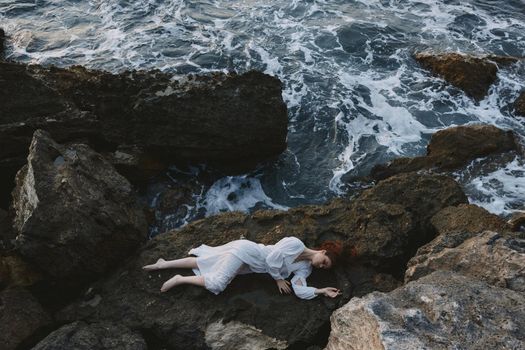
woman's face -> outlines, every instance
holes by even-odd
[[[312,261],[312,265],[317,268],[328,269],[331,267],[331,262],[330,258],[326,255],[326,250],[321,250],[323,251],[319,251],[313,256]]]

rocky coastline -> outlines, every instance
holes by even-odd
[[[509,222],[469,202],[462,188],[448,173],[479,157],[524,152],[514,132],[485,124],[447,128],[432,135],[426,157],[402,158],[375,167],[370,174],[372,185],[354,197],[335,198],[322,205],[301,206],[284,211],[261,210],[248,214],[233,211],[201,219],[148,240],[147,216],[136,194],[144,179],[165,169],[167,162],[194,160],[220,164],[232,173],[274,157],[286,148],[287,115],[279,80],[259,72],[202,76],[174,77],[155,71],[112,74],[77,67],[63,68],[32,66],[0,61],[0,86],[6,98],[0,106],[0,239],[0,342],[6,350],[43,349],[404,349],[500,348],[517,349],[525,347],[525,237],[523,220]],[[343,262],[334,269],[323,273],[314,272],[308,282],[314,286],[333,284],[344,291],[339,299],[318,298],[308,301],[279,294],[268,275],[241,275],[218,297],[198,287],[185,286],[161,295],[159,285],[175,271],[145,272],[140,267],[160,257],[182,257],[198,244],[219,245],[241,237],[270,245],[291,234],[312,247],[329,238],[343,241]],[[473,83],[482,93],[456,82],[458,69],[471,79],[470,66],[492,75],[492,65],[513,63],[517,58],[467,58],[454,55],[416,58],[425,68],[438,61],[438,68],[429,70],[448,79],[450,69],[455,77],[451,82],[477,101],[488,87]]]

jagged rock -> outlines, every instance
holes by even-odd
[[[58,142],[86,140],[98,151],[113,151],[120,145],[141,147],[153,159],[170,161],[217,162],[228,168],[250,165],[277,155],[286,148],[287,122],[286,106],[283,101],[281,83],[277,78],[253,71],[241,75],[216,73],[208,76],[191,76],[180,78],[157,71],[127,72],[116,74],[86,69],[79,66],[64,68],[30,66],[0,61],[0,88],[3,92],[3,99],[0,105],[0,173],[4,173],[2,183],[11,183],[13,174],[24,164],[32,134],[37,129],[47,130]]]
[[[152,334],[163,346],[200,349],[207,347],[205,334],[209,326],[221,320],[227,325],[233,321],[261,331],[263,335],[297,348],[305,348],[309,345],[324,346],[329,332],[329,314],[353,295],[361,295],[371,290],[390,290],[400,284],[383,270],[403,272],[409,251],[413,253],[419,244],[432,236],[433,232],[420,232],[426,228],[431,229],[429,219],[436,212],[449,205],[466,202],[466,198],[457,183],[445,176],[432,175],[402,174],[367,190],[352,202],[341,198],[335,199],[325,205],[297,207],[287,211],[265,210],[248,215],[237,212],[225,213],[193,222],[181,229],[155,236],[132,261],[106,279],[93,285],[93,292],[83,300],[73,303],[57,314],[62,323],[82,319],[92,322],[100,320],[120,321],[131,328]],[[307,246],[314,247],[325,239],[341,239],[345,244],[345,256],[350,260],[343,263],[334,271],[315,271],[308,280],[312,286],[337,286],[343,289],[343,296],[339,299],[318,298],[308,301],[279,294],[272,279],[267,275],[250,275],[238,276],[223,293],[216,296],[201,288],[190,286],[178,287],[165,294],[160,294],[159,289],[163,282],[175,273],[189,273],[185,270],[145,273],[140,267],[153,262],[160,257],[172,259],[186,256],[189,249],[203,243],[215,246],[243,237],[266,244],[273,244],[283,236],[298,236]]]
[[[41,280],[42,276],[38,273],[19,256],[15,254],[9,255],[0,255],[0,287],[15,286],[30,286]]]
[[[523,91],[515,102],[514,105],[515,114],[525,117],[525,91],[524,92]]]
[[[62,350],[66,349],[85,350],[148,350],[147,344],[140,334],[132,331],[123,325],[105,322],[99,323],[88,324],[84,322],[76,322],[62,326],[50,334],[31,349],[34,350]]]
[[[447,271],[438,271],[386,294],[378,292],[371,293],[362,298],[355,298],[343,307],[334,312],[331,318],[332,328],[327,350],[345,349],[343,350],[443,349],[520,349],[525,347],[525,297],[522,293],[492,286],[480,281]]]
[[[233,321],[232,322],[224,323],[220,320],[211,324],[206,328],[205,335],[206,344],[213,350],[228,350],[232,349],[241,350],[258,350],[273,349],[278,350],[287,348],[286,342],[282,341],[266,336],[259,330],[252,326]]]
[[[525,212],[517,212],[509,219],[508,223],[513,231],[525,231]]]
[[[116,172],[114,168],[101,156],[82,143],[68,146],[60,145],[53,141],[45,131],[37,130],[34,135],[28,158],[28,164],[21,169],[16,178],[17,186],[13,193],[13,208],[15,212],[14,227],[17,233],[16,248],[20,254],[52,280],[65,281],[69,284],[83,284],[105,272],[133,252],[147,238],[147,225],[143,214],[136,203],[133,191],[128,181]]]
[[[468,125],[448,128],[434,133],[427,148],[427,154],[423,156],[408,158],[398,158],[385,165],[378,165],[373,168],[371,172],[371,176],[376,179],[383,179],[398,173],[416,171],[424,169],[435,169],[439,171],[446,171],[453,170],[466,165],[471,161],[475,159],[493,154],[517,150],[518,148],[512,131],[505,131],[491,125]]]
[[[511,228],[502,218],[489,212],[485,209],[476,205],[470,204],[459,204],[461,205],[448,207],[443,209],[438,212],[431,218],[431,222],[438,234],[443,235],[456,232],[464,232],[469,233],[473,236],[486,230],[496,231],[500,232],[505,231],[509,231]]]
[[[5,32],[1,27],[0,30],[0,61],[3,61],[5,58],[5,49],[4,44],[5,46]]]
[[[525,293],[525,239],[510,237],[504,238],[498,232],[486,231],[465,241],[456,247],[444,249],[438,252],[418,256],[417,260],[410,260],[405,276],[406,281],[415,280],[436,270],[453,271],[491,284],[499,287],[506,288]]]
[[[51,318],[34,297],[24,288],[17,287],[6,289],[0,292],[0,343],[3,350],[13,350],[23,348],[24,343],[26,346],[43,335],[52,322]]]
[[[451,84],[462,90],[469,96],[477,101],[482,100],[488,93],[490,87],[497,79],[498,64],[506,65],[516,62],[521,58],[495,56],[477,57],[453,53],[436,54],[422,53],[418,53],[414,57],[424,68],[429,70],[434,74],[439,76]]]

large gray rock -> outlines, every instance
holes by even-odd
[[[123,325],[104,322],[89,324],[82,322],[76,322],[62,326],[50,334],[31,349],[34,350],[64,350],[68,349],[75,350],[147,350],[148,348],[146,343],[140,334],[132,331]]]
[[[343,307],[334,312],[331,318],[332,331],[326,349],[363,350],[453,349],[523,349],[525,345],[525,294],[506,289],[495,287],[480,281],[447,271],[438,271],[386,294],[378,292],[371,293],[362,298],[355,298]]]
[[[403,174],[367,190],[355,200],[335,199],[325,205],[297,207],[287,211],[265,210],[248,215],[237,212],[226,213],[193,222],[181,229],[156,236],[128,263],[106,279],[95,284],[91,293],[60,311],[58,317],[63,323],[81,319],[93,322],[101,320],[119,321],[131,328],[152,334],[164,347],[203,349],[209,346],[218,348],[231,346],[235,340],[230,335],[238,330],[238,338],[257,338],[257,344],[272,344],[274,348],[286,347],[305,348],[309,345],[325,346],[329,330],[329,318],[332,311],[354,296],[377,290],[389,291],[400,284],[388,272],[403,273],[407,257],[435,231],[423,232],[425,228],[430,229],[430,217],[444,207],[467,201],[458,184],[448,177],[433,175]],[[159,291],[161,284],[175,273],[192,273],[186,270],[163,271],[147,273],[140,268],[155,261],[160,257],[171,259],[185,257],[190,249],[201,244],[217,246],[242,237],[266,244],[273,244],[283,237],[292,235],[301,238],[308,247],[315,247],[325,239],[340,239],[344,244],[344,260],[335,271],[315,271],[308,279],[309,284],[317,287],[334,286],[343,289],[343,296],[338,299],[317,298],[309,301],[279,294],[273,280],[267,275],[247,275],[237,277],[224,292],[216,296],[201,288],[190,286],[180,286],[163,295]],[[222,328],[226,333],[223,338],[217,335]]]
[[[420,278],[437,270],[451,271],[480,280],[499,287],[506,288],[525,293],[525,239],[509,237],[503,237],[497,232],[487,231],[466,240],[460,245],[425,254],[419,254],[409,261],[405,277],[406,282]]]
[[[35,298],[24,288],[17,287],[6,289],[0,292],[0,347],[4,350],[12,350],[21,348],[30,344],[34,339],[38,340],[38,337],[50,327],[52,323],[52,319]]]
[[[13,193],[13,208],[15,213],[14,226],[17,233],[16,248],[21,255],[51,279],[83,284],[112,268],[136,249],[147,238],[147,227],[143,213],[137,204],[132,187],[105,159],[83,144],[64,146],[53,141],[46,132],[38,130],[34,135],[28,158],[28,164],[21,169],[16,178],[17,186]]]

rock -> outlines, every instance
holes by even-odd
[[[525,91],[523,92],[522,92],[516,101],[515,100],[514,107],[515,113],[520,116],[525,117]]]
[[[443,235],[456,232],[464,232],[469,233],[473,236],[486,230],[502,232],[511,230],[510,226],[500,217],[487,211],[487,210],[476,205],[470,204],[459,204],[461,205],[448,207],[441,210],[431,218],[431,222],[438,234]]]
[[[23,288],[17,287],[6,289],[0,292],[0,342],[3,350],[13,350],[23,348],[46,333],[53,320],[33,296]]]
[[[414,57],[424,68],[430,70],[433,74],[441,77],[449,83],[462,90],[469,96],[477,101],[483,100],[488,93],[490,87],[497,79],[498,64],[506,65],[518,61],[520,58],[508,57],[502,57],[493,55],[485,57],[477,57],[453,53],[438,54],[418,53]]]
[[[219,321],[228,329],[236,328],[240,322],[247,335],[260,330],[263,343],[276,341],[292,348],[305,348],[309,345],[325,346],[329,331],[329,317],[332,311],[354,295],[361,295],[371,290],[391,290],[400,284],[388,272],[395,271],[399,277],[404,271],[409,251],[415,251],[420,241],[426,242],[434,232],[420,232],[426,228],[431,229],[430,216],[448,205],[466,202],[466,198],[456,182],[445,176],[431,175],[403,174],[385,181],[366,191],[354,201],[338,198],[325,205],[297,207],[287,211],[265,210],[248,215],[237,212],[225,213],[192,222],[181,229],[156,236],[128,263],[106,279],[93,285],[93,293],[61,310],[57,317],[63,322],[71,322],[80,319],[92,322],[103,320],[122,322],[130,328],[150,333],[162,346],[199,349],[206,348],[206,333],[210,326],[216,327]],[[237,276],[224,292],[216,296],[201,288],[190,286],[180,286],[165,294],[160,294],[159,289],[163,282],[175,273],[189,273],[185,270],[145,273],[140,267],[153,262],[160,257],[171,259],[186,256],[189,249],[201,244],[217,246],[242,237],[266,244],[273,244],[281,238],[292,235],[301,238],[308,247],[316,247],[322,240],[339,239],[345,243],[345,260],[335,271],[315,271],[308,279],[309,284],[317,287],[334,286],[344,289],[341,299],[317,298],[306,302],[293,296],[283,296],[279,294],[272,279],[266,274]],[[229,337],[219,341],[234,341]]]
[[[19,256],[12,253],[9,255],[0,255],[0,288],[11,286],[30,286],[41,280],[42,276],[38,273]]]
[[[205,335],[206,344],[213,350],[228,350],[232,349],[245,350],[258,350],[273,349],[278,350],[287,348],[286,342],[282,341],[266,336],[259,330],[252,326],[233,321],[232,322],[224,323],[220,320],[211,324],[206,328]]]
[[[50,334],[36,345],[32,350],[61,350],[65,349],[86,350],[148,350],[147,344],[141,335],[128,329],[128,328],[119,324],[105,323],[98,323],[88,324],[84,322],[75,322],[63,326]]]
[[[513,238],[504,238],[498,232],[486,231],[467,240],[457,247],[445,249],[435,253],[422,256],[416,261],[410,261],[405,276],[406,281],[415,280],[436,270],[451,271],[480,280],[499,287],[511,289],[520,292],[525,292],[525,239]]]
[[[378,292],[371,293],[362,298],[354,298],[348,304],[334,312],[331,318],[332,329],[326,350],[346,349],[344,350],[439,349],[520,349],[525,347],[525,297],[522,293],[492,286],[480,281],[447,271],[438,271],[386,294]]]
[[[143,214],[136,202],[133,191],[128,181],[116,172],[114,168],[101,156],[84,144],[60,145],[53,141],[45,131],[37,130],[34,135],[28,158],[28,164],[21,169],[16,178],[17,186],[13,193],[13,208],[15,213],[14,226],[17,233],[16,248],[23,258],[34,265],[50,279],[77,286],[87,283],[112,268],[136,249],[147,238],[147,225]]]
[[[424,169],[435,169],[439,171],[449,171],[465,166],[471,161],[477,158],[518,149],[518,147],[512,131],[505,131],[490,125],[469,125],[465,126],[452,127],[434,133],[427,148],[427,155],[410,158],[398,158],[385,165],[378,165],[373,168],[371,172],[371,176],[376,179],[383,179],[398,173],[416,171]]]
[[[190,76],[182,78],[156,71],[144,72],[126,72],[115,74],[87,69],[77,66],[65,68],[30,66],[0,61],[0,89],[5,93],[0,108],[0,170],[7,171],[5,181],[12,181],[11,177],[24,163],[34,129],[45,129],[59,142],[86,140],[98,151],[115,151],[118,146],[138,147],[146,151],[150,158],[170,161],[213,162],[219,163],[228,169],[251,165],[279,154],[286,148],[287,124],[288,120],[286,106],[283,101],[281,82],[276,78],[253,71],[241,75],[216,73],[206,76]]]
[[[3,61],[5,58],[5,32],[1,27],[0,29],[0,61]]]
[[[509,219],[508,223],[510,226],[512,231],[525,231],[525,212],[517,212]]]

